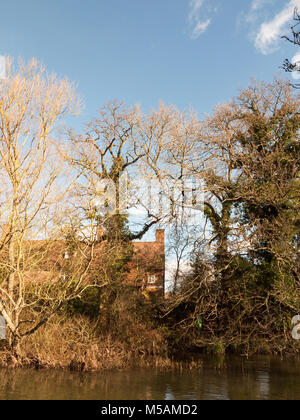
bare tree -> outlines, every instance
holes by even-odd
[[[75,170],[78,180],[77,187],[80,196],[84,189],[88,205],[83,210],[82,217],[86,218],[90,211],[98,213],[98,223],[115,232],[122,215],[126,216],[131,206],[137,205],[130,179],[127,179],[127,175],[134,180],[141,177],[139,164],[146,153],[141,146],[139,127],[140,114],[137,107],[126,109],[123,104],[116,101],[107,104],[99,112],[99,116],[87,124],[84,134],[80,135],[70,131],[69,136],[72,146],[72,152],[65,158]],[[149,214],[148,221],[136,232],[127,232],[128,240],[139,239],[158,221],[158,217]]]
[[[30,271],[28,251],[30,247],[28,240],[33,238],[46,239],[42,220],[53,218],[51,210],[63,195],[57,194],[60,187],[58,182],[63,163],[57,158],[53,158],[53,153],[57,151],[54,129],[64,116],[77,112],[81,104],[76,96],[74,87],[66,80],[60,80],[53,74],[48,74],[42,65],[33,59],[28,65],[20,59],[16,68],[8,61],[7,78],[0,82],[0,138],[1,218],[4,225],[0,246],[2,254],[1,262],[2,274],[0,282],[0,312],[6,321],[9,331],[9,342],[13,348],[17,349],[22,339],[32,333],[47,320],[49,314],[25,322],[25,313],[30,303],[26,301],[26,286],[25,271]]]

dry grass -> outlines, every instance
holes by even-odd
[[[63,321],[58,318],[40,329],[23,344],[21,357],[18,362],[12,358],[8,351],[4,349],[0,352],[0,365],[5,366],[17,366],[43,368],[55,368],[88,371],[110,370],[114,369],[123,370],[134,367],[151,368],[157,368],[167,370],[173,370],[194,369],[202,366],[201,362],[177,362],[167,356],[167,347],[163,339],[157,331],[147,330],[145,325],[136,325],[135,335],[117,338],[119,334],[107,335],[99,333],[97,323],[91,321],[84,317],[78,317]]]

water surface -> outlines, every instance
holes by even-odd
[[[144,400],[198,400],[289,399],[296,400],[300,399],[300,361],[262,358],[258,359],[245,359],[228,357],[222,364],[212,359],[203,359],[203,369],[192,372],[164,372],[153,370],[132,370],[123,372],[115,371],[96,373],[32,370],[16,370],[0,369],[0,400]]]

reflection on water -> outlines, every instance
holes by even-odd
[[[77,400],[81,399],[98,400],[200,400],[212,399],[214,400],[247,399],[300,399],[300,361],[291,360],[285,361],[270,359],[264,359],[246,360],[238,358],[227,358],[221,367],[210,359],[203,359],[203,369],[196,372],[163,372],[147,370],[134,370],[123,372],[85,373],[73,372],[25,370],[0,370],[0,400],[15,399],[48,399]]]

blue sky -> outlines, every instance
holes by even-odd
[[[85,103],[85,109],[82,118],[86,120],[94,116],[103,103],[116,98],[124,101],[128,104],[140,103],[145,111],[156,106],[159,100],[177,105],[181,110],[192,105],[199,113],[211,111],[214,105],[229,100],[236,94],[239,87],[246,87],[252,77],[270,81],[277,72],[284,58],[293,57],[298,50],[279,38],[282,33],[288,33],[288,24],[295,6],[300,6],[300,0],[104,0],[0,0],[0,55],[21,56],[27,59],[34,57],[40,60],[51,70],[76,82],[80,93]]]

